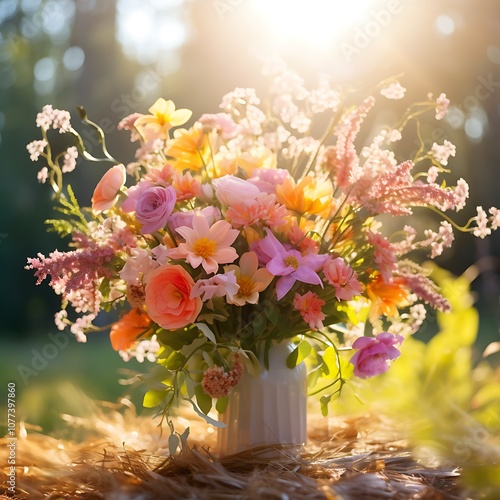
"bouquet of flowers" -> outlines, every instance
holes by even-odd
[[[63,237],[71,237],[70,249],[28,259],[27,268],[34,270],[39,283],[50,276],[50,285],[62,299],[62,308],[54,317],[60,331],[68,327],[78,340],[85,343],[88,332],[110,330],[111,345],[123,358],[153,361],[144,406],[158,406],[167,414],[181,400],[189,401],[196,411],[207,418],[213,407],[223,412],[231,389],[237,385],[244,370],[254,372],[267,363],[269,346],[287,340],[295,345],[286,362],[291,368],[305,360],[308,366],[310,393],[320,395],[323,414],[351,376],[366,378],[386,371],[399,354],[397,347],[423,323],[427,305],[445,312],[450,307],[424,267],[415,260],[424,251],[433,259],[453,243],[455,228],[483,238],[500,225],[500,210],[477,208],[477,215],[460,228],[445,212],[462,210],[468,196],[467,182],[460,178],[453,187],[438,178],[447,172],[448,159],[455,154],[455,146],[449,141],[427,148],[420,134],[419,115],[431,111],[439,121],[445,116],[449,102],[444,94],[409,105],[399,122],[391,126],[373,126],[363,146],[358,135],[377,99],[405,99],[405,89],[394,78],[383,82],[363,99],[352,89],[333,89],[324,78],[316,89],[308,90],[299,75],[284,67],[269,68],[270,94],[264,105],[252,88],[238,88],[223,97],[220,113],[203,115],[187,128],[179,128],[190,121],[192,113],[160,98],[143,114],[135,113],[122,119],[117,128],[128,131],[138,146],[133,162],[122,163],[109,155],[103,131],[79,108],[80,117],[86,126],[94,128],[103,152],[99,159],[89,153],[80,134],[72,127],[69,113],[46,105],[35,119],[43,138],[27,145],[32,160],[44,161],[37,180],[51,184],[56,208],[63,216],[46,222]],[[80,156],[85,160],[112,163],[94,189],[90,207],[81,207],[67,181]],[[407,221],[415,209],[427,209],[442,216],[434,228],[420,231]],[[412,157],[398,162],[394,149],[409,128],[421,145]],[[95,321],[100,311],[119,310],[119,319],[106,327]],[[69,137],[68,148],[54,152],[50,141],[56,131]]]

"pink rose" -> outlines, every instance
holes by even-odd
[[[142,192],[138,200],[135,208],[136,214],[136,218],[142,225],[141,234],[150,234],[164,227],[168,218],[172,212],[176,202],[176,190],[171,186],[166,187],[160,186],[151,186]]]
[[[114,206],[118,199],[118,195],[126,180],[126,171],[123,163],[112,167],[105,173],[95,188],[92,199],[92,209],[96,212],[102,212],[108,210]]]
[[[202,301],[199,297],[191,298],[191,291],[194,285],[194,280],[182,266],[167,264],[156,269],[150,274],[148,282],[145,289],[145,299],[148,316],[160,326],[168,330],[176,330],[184,327],[195,321],[202,308]]]
[[[390,362],[399,357],[400,351],[394,346],[403,342],[404,338],[400,335],[394,335],[388,332],[383,332],[374,337],[360,337],[353,343],[352,347],[359,350],[351,357],[350,361],[354,366],[354,374],[363,379],[377,375],[386,372],[390,366]]]
[[[229,206],[244,204],[253,202],[259,194],[260,192],[259,188],[247,181],[231,175],[226,175],[218,179],[215,179],[212,183],[215,189],[217,199],[224,205]]]
[[[154,185],[151,181],[142,180],[137,184],[129,188],[126,193],[127,197],[121,204],[121,209],[125,212],[132,212],[136,210],[136,206],[140,198],[145,191]]]

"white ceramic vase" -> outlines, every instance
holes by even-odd
[[[228,455],[264,445],[290,445],[298,449],[305,444],[307,436],[306,416],[307,398],[307,372],[304,362],[292,369],[287,367],[286,359],[295,347],[290,341],[271,346],[269,350],[269,370],[264,369],[263,359],[260,360],[262,368],[260,376],[254,376],[245,371],[239,383],[230,393],[228,408],[218,419],[225,423],[226,427],[218,429],[217,450],[218,455]]]

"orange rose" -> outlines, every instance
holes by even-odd
[[[100,212],[108,210],[113,207],[117,200],[119,192],[126,180],[126,171],[123,164],[119,164],[114,166],[105,173],[95,188],[92,199],[92,207],[95,212]]]
[[[112,325],[110,335],[110,339],[113,349],[117,351],[124,350],[130,347],[139,335],[145,331],[150,324],[151,321],[147,314],[137,307],[128,312]]]
[[[169,330],[174,330],[182,328],[195,321],[202,307],[202,300],[198,297],[194,298],[190,298],[191,289],[194,285],[194,281],[190,275],[179,265],[171,265],[167,264],[153,271],[145,288],[145,298],[148,314],[152,320],[162,327]]]

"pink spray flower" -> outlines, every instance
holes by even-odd
[[[325,315],[321,309],[325,304],[324,300],[320,299],[316,293],[309,291],[303,295],[296,293],[293,303],[293,306],[295,310],[299,311],[304,321],[308,323],[312,331],[316,331],[323,328],[323,323],[321,322],[325,319]]]
[[[323,271],[324,272],[326,281],[335,288],[336,297],[338,301],[343,300],[352,300],[356,295],[360,295],[362,292],[362,286],[357,277],[357,273],[340,257],[330,259],[325,263]]]
[[[388,332],[383,332],[374,337],[360,337],[352,345],[353,349],[359,349],[351,358],[350,361],[354,366],[354,374],[363,379],[371,377],[386,372],[389,368],[391,362],[400,356],[400,352],[394,345],[403,343],[404,338],[400,335],[395,335]]]

